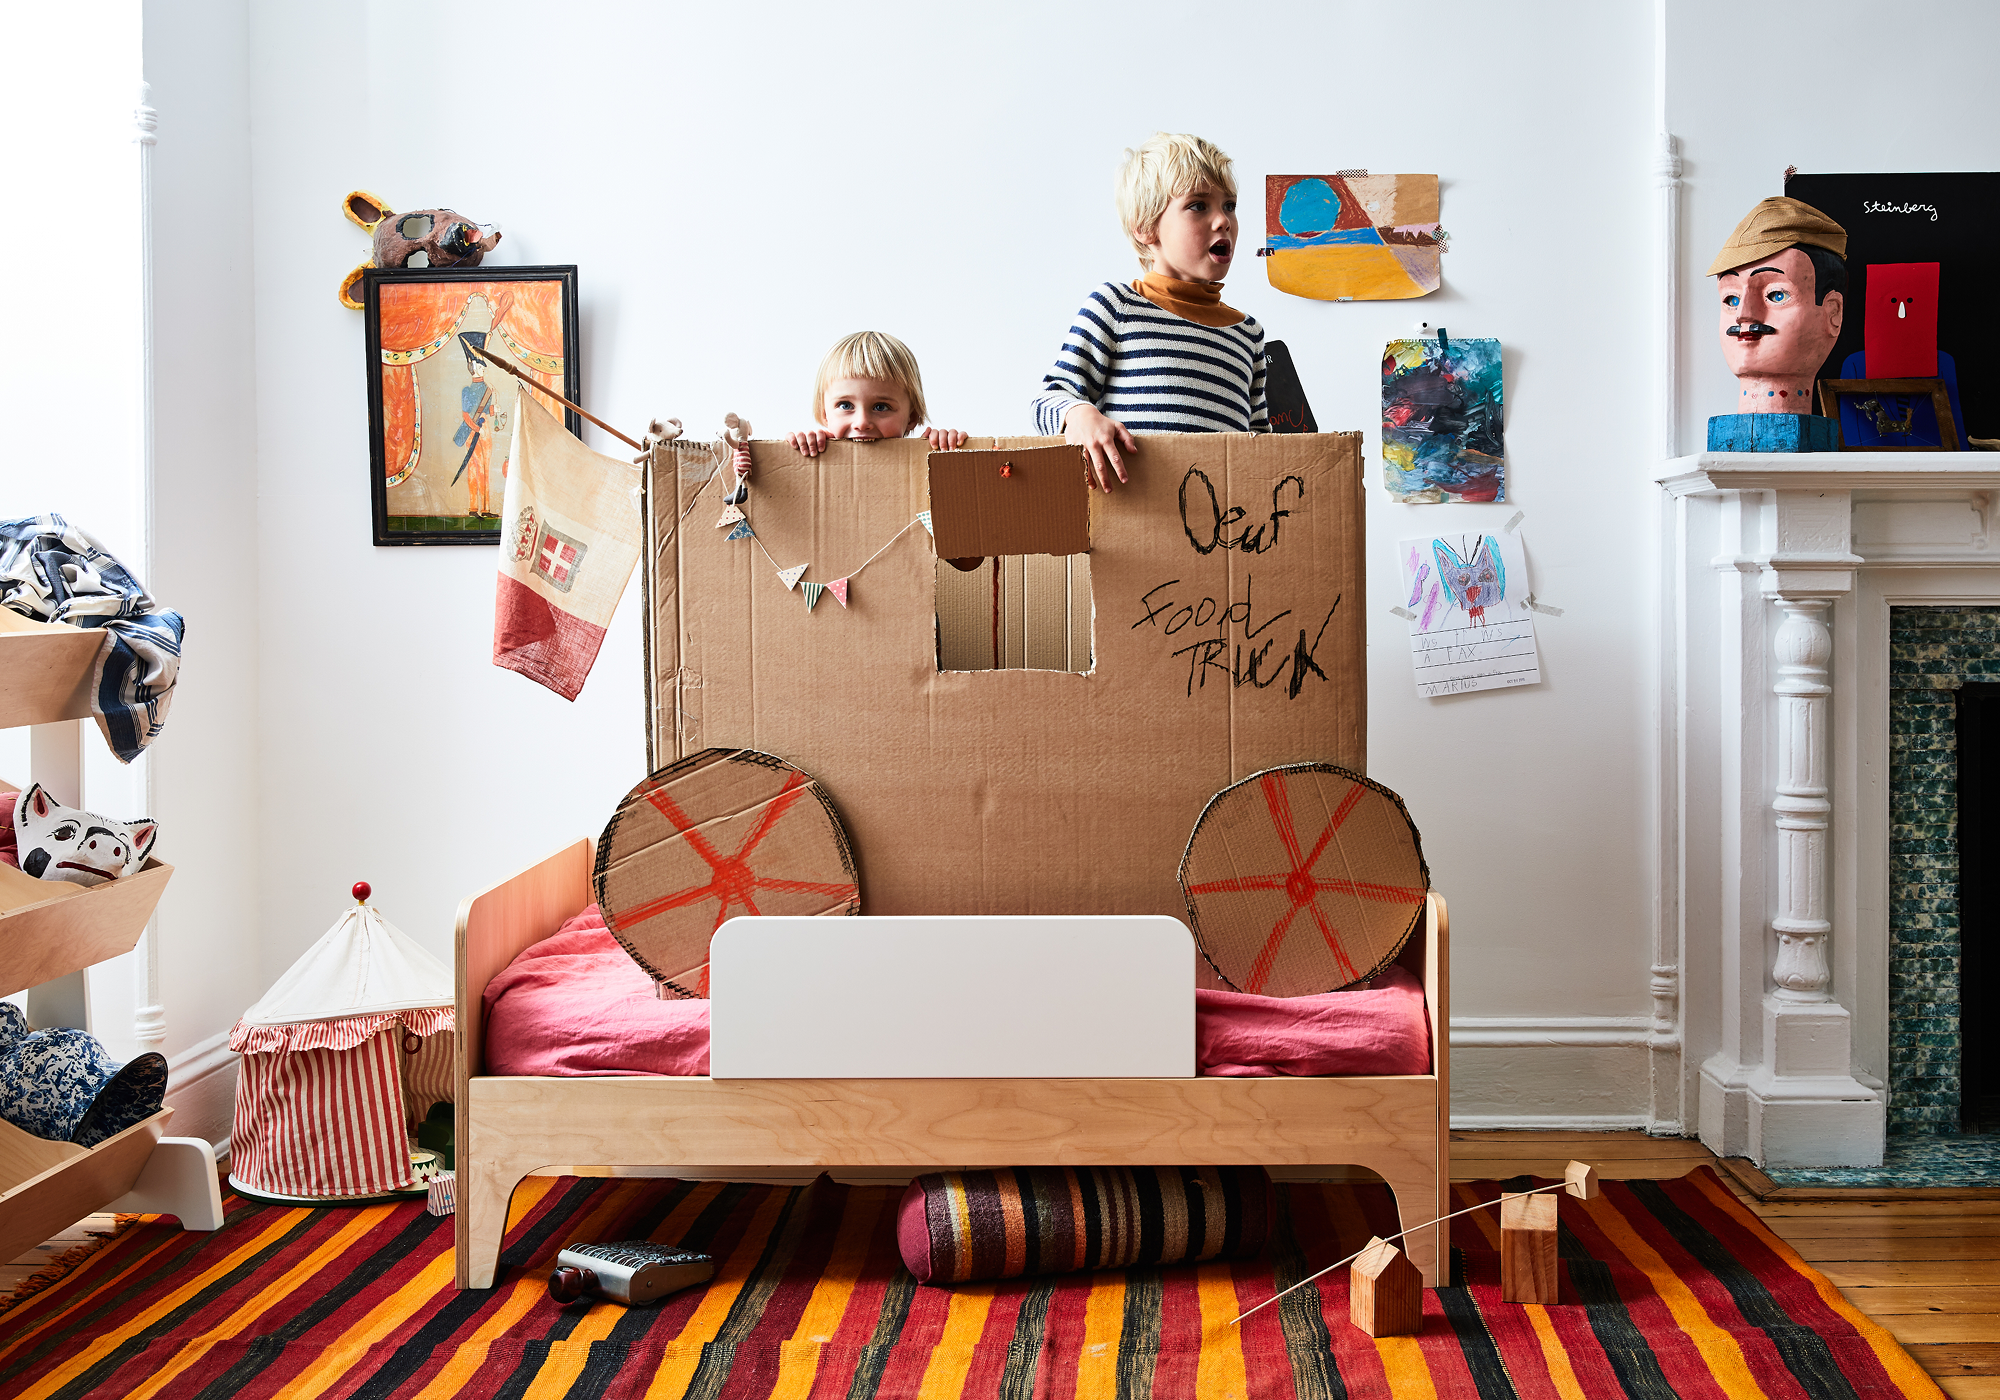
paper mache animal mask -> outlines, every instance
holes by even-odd
[[[32,877],[91,887],[139,870],[155,843],[158,826],[149,818],[121,821],[56,803],[38,783],[17,795],[13,816],[21,870]]]
[[[358,292],[361,274],[369,265],[379,268],[430,267],[478,267],[484,255],[498,245],[502,234],[490,225],[478,225],[447,207],[397,213],[374,195],[354,190],[343,201],[342,208],[347,218],[373,235],[372,260],[355,268],[342,283],[339,299],[353,310],[362,308]]]

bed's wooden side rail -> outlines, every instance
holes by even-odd
[[[593,843],[586,837],[496,886],[461,901],[455,931],[456,1045],[456,1080],[460,1118],[459,1141],[463,1142],[466,1080],[483,1071],[482,996],[489,981],[527,947],[553,933],[562,923],[588,906],[592,898]]]

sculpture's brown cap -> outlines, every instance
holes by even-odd
[[[1772,255],[1796,244],[1823,248],[1841,257],[1846,257],[1847,235],[1843,228],[1820,211],[1796,199],[1781,196],[1766,198],[1753,208],[1737,226],[1704,275],[1714,276]]]

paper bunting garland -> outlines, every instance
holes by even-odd
[[[737,506],[731,505],[726,507],[716,522],[716,528],[742,521],[746,519],[744,512]]]
[[[753,532],[748,520],[738,522],[725,539],[731,541],[752,537]]]
[[[778,576],[788,590],[794,589],[808,568],[810,563],[805,563],[781,570]]]
[[[832,594],[844,609],[848,604],[848,594],[849,582],[847,577],[832,581],[824,587]]]
[[[821,595],[825,590],[825,586],[814,582],[804,582],[801,586],[807,610],[811,611],[816,605]]]
[[[915,525],[922,524],[928,532],[931,528],[930,511],[922,511],[850,573],[828,583],[806,582],[803,587],[807,610],[812,611],[823,593],[831,592],[843,609],[848,607],[851,580],[888,550]],[[733,524],[725,540],[752,539],[775,570],[779,579],[789,591],[799,588],[804,575],[812,565],[810,561],[779,570],[774,558],[762,539],[756,536],[747,514],[732,505],[725,510],[716,527]]]
[[[917,520],[921,522],[927,532],[934,535],[931,513],[928,509],[917,514]]]

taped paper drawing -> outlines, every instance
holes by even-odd
[[[1386,489],[1398,503],[1489,502],[1505,501],[1501,342],[1492,338],[1458,339],[1441,335],[1435,339],[1407,339],[1388,342],[1383,359],[1382,436]]]
[[[1277,290],[1319,300],[1405,299],[1426,295],[1441,286],[1438,177],[1434,175],[1356,175],[1270,175],[1266,184],[1266,255],[1268,279]]]

